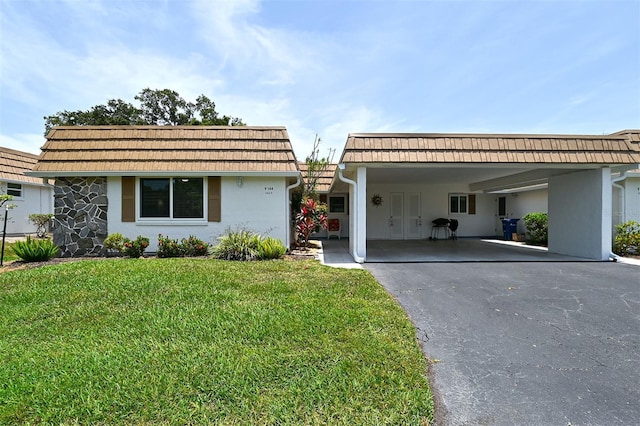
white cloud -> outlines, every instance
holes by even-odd
[[[258,83],[270,86],[287,86],[299,82],[300,78],[310,72],[317,72],[318,66],[321,62],[319,56],[323,53],[322,42],[318,39],[314,39],[307,34],[266,27],[251,21],[260,11],[260,2],[252,0],[222,1],[197,0],[191,3],[195,20],[200,23],[199,33],[207,43],[210,49],[218,53],[225,66]]]
[[[0,146],[7,148],[39,155],[41,151],[40,149],[46,141],[43,134],[19,134],[21,133],[10,136],[0,134]]]

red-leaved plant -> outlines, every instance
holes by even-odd
[[[309,240],[311,234],[317,230],[327,228],[327,220],[326,209],[322,208],[313,198],[306,198],[303,202],[300,211],[296,215],[295,226],[295,230],[297,238],[296,243],[298,247],[307,247]]]

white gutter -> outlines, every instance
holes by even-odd
[[[286,213],[287,221],[287,228],[288,232],[286,234],[287,241],[285,242],[285,246],[289,249],[291,245],[291,232],[292,234],[291,225],[291,210],[290,191],[301,184],[301,176],[300,172],[297,176],[297,179],[295,183],[286,187],[286,197],[287,215]]]
[[[625,187],[617,183],[626,179],[627,178],[628,170],[623,171],[618,177],[612,178],[611,182],[614,187],[620,189],[621,199],[621,223],[626,223],[626,202]]]
[[[343,176],[343,170],[345,169],[345,165],[341,162],[338,166],[338,178],[342,181],[353,187],[353,196],[349,197],[353,205],[352,214],[354,225],[359,216],[358,203],[354,199],[356,194],[357,188],[357,182],[353,180],[347,178]],[[354,247],[352,255],[355,262],[360,263],[364,263],[365,260],[364,257],[358,255],[357,251],[358,235],[357,226],[350,226],[350,232],[355,235],[349,237],[350,241],[353,241]]]

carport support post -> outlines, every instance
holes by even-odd
[[[549,177],[548,203],[549,223],[549,252],[598,260],[608,260],[611,251],[612,237],[612,216],[611,212],[612,198],[611,174],[609,168],[602,168]]]
[[[357,183],[355,187],[355,199],[357,215],[355,219],[355,224],[357,228],[355,239],[356,237],[355,248],[355,255],[359,258],[366,259],[366,228],[367,206],[367,171],[366,167],[357,167],[356,179]]]

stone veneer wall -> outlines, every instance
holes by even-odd
[[[55,225],[53,232],[53,242],[61,248],[61,257],[97,256],[104,253],[104,240],[107,235],[107,211],[108,207],[107,190],[107,177],[73,177],[55,179],[54,196]]]

